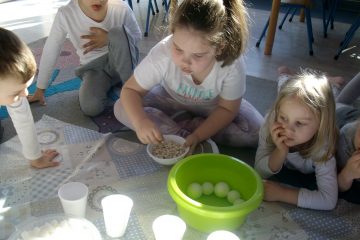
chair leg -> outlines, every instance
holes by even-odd
[[[353,23],[349,29],[346,33],[343,41],[342,42],[341,46],[339,48],[337,53],[334,58],[336,60],[338,59],[340,55],[343,51],[343,50],[347,48],[357,30],[360,26],[360,16],[358,16],[354,23]]]
[[[148,35],[149,29],[150,13],[151,9],[153,9],[151,0],[149,0],[148,5],[147,16],[146,20],[146,24],[145,28],[144,37],[147,37]]]
[[[131,9],[133,10],[132,1],[133,0],[128,0],[128,4]]]
[[[266,23],[264,28],[259,39],[256,44],[256,47],[259,47],[260,44],[263,37],[264,37],[266,32],[269,25],[269,19],[271,18],[269,18]]]
[[[327,38],[327,32],[326,17],[326,9],[328,6],[328,0],[322,0],[322,16],[323,30],[323,34],[324,38]]]
[[[168,3],[167,0],[163,0],[163,4],[165,8],[165,12],[163,22],[164,20],[164,23],[167,18],[169,9],[170,1],[170,0],[169,1]]]
[[[153,16],[155,15],[155,12],[153,6],[151,2],[151,0],[149,0],[150,2],[151,11]]]
[[[158,4],[157,6],[157,1],[155,0],[153,0],[155,5],[156,13],[159,13]]]
[[[293,12],[290,18],[289,17],[289,22],[293,22],[292,21],[297,11],[297,8],[295,7]]]
[[[336,11],[338,7],[339,3],[339,0],[331,0],[327,1],[328,0],[323,0],[323,16],[324,34],[325,39],[327,36],[327,31],[329,27],[329,24],[331,29],[334,29],[334,22]],[[328,4],[327,7],[329,7],[329,14],[330,15],[326,16],[326,12],[325,7],[326,9],[326,4]],[[328,2],[330,1],[330,3]],[[330,4],[330,6],[328,5]]]
[[[293,7],[288,7],[288,8],[285,15],[284,16],[279,26],[277,27],[281,30],[283,25],[287,18],[287,17],[289,14],[292,8]]]
[[[334,29],[334,20],[336,12],[340,2],[339,0],[331,0],[334,1],[332,8],[330,19],[330,28],[333,29]]]
[[[310,11],[310,9],[306,7],[305,10],[305,14],[307,27],[308,37],[309,51],[309,53],[312,57],[313,53],[313,49],[312,44],[314,40],[313,36],[312,25]]]

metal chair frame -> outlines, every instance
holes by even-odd
[[[291,17],[289,21],[291,20],[298,9],[304,9],[305,11],[305,15],[307,28],[307,32],[309,49],[309,55],[313,56],[313,49],[312,44],[314,41],[313,33],[312,28],[311,16],[310,12],[310,8],[304,5],[295,4],[281,3],[281,6],[285,6],[289,8],[288,9],[286,13],[279,26],[279,29],[282,29],[282,27],[288,15],[290,14],[291,10],[293,10],[292,16]],[[260,46],[261,41],[265,35],[268,27],[269,25],[269,18],[265,25],[265,26],[261,34],[259,39],[256,44],[256,48]]]

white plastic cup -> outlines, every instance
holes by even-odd
[[[219,230],[211,233],[207,238],[207,240],[225,240],[223,239],[230,240],[240,240],[240,238],[233,233],[228,231],[223,230]]]
[[[69,216],[84,218],[85,218],[87,201],[88,193],[88,187],[84,184],[80,182],[70,182],[61,186],[58,191],[58,195],[61,201],[62,206],[65,214]]]
[[[127,196],[119,194],[111,195],[104,197],[101,201],[103,212],[106,232],[109,237],[115,238],[122,237],[125,233],[133,203],[132,199]]]
[[[155,237],[156,240],[181,240],[186,230],[186,225],[184,221],[179,217],[172,215],[163,215],[156,218],[153,223],[152,226]]]

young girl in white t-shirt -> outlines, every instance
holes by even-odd
[[[246,78],[244,61],[241,56],[244,51],[248,37],[248,18],[247,11],[242,1],[228,0],[221,1],[215,0],[183,0],[178,7],[177,1],[171,1],[170,22],[170,30],[172,34],[159,42],[136,68],[133,75],[122,88],[120,99],[115,103],[115,115],[119,121],[135,131],[140,141],[145,144],[162,142],[163,134],[176,134],[186,137],[186,145],[192,146],[211,137],[218,143],[235,146],[257,146],[258,132],[264,118],[250,103],[243,99]],[[186,113],[175,116],[180,110]]]
[[[323,210],[330,210],[336,206],[338,194],[336,164],[334,153],[337,134],[335,115],[335,102],[330,83],[326,77],[309,71],[292,76],[281,86],[276,100],[265,120],[265,124],[261,127],[259,135],[259,144],[255,159],[255,168],[263,178],[274,178],[285,184],[268,180],[264,182],[264,201],[278,201],[296,205],[300,207]],[[311,181],[302,181],[308,179]]]

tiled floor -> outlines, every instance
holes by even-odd
[[[282,30],[277,30],[272,55],[266,57],[263,53],[265,40],[264,39],[260,47],[256,49],[255,44],[269,15],[269,11],[261,10],[250,8],[249,11],[251,19],[251,35],[247,53],[246,54],[247,74],[257,77],[273,80],[277,77],[276,67],[286,64],[291,67],[310,67],[324,71],[331,75],[341,75],[348,79],[355,75],[360,69],[360,42],[359,31],[350,45],[352,48],[341,56],[336,62],[333,58],[340,42],[348,28],[350,24],[335,22],[335,29],[330,31],[326,40],[322,36],[322,26],[321,19],[313,18],[314,44],[314,56],[309,56],[306,35],[306,24],[299,22],[297,17],[292,23],[286,23]],[[68,2],[68,0],[54,0],[50,1],[36,0],[19,0],[17,1],[11,1],[0,4],[0,26],[12,30],[16,33],[27,43],[31,42],[48,35],[50,30],[52,21],[57,9]],[[140,46],[144,51],[148,51],[157,42],[165,36],[164,30],[166,26],[164,19],[164,10],[159,1],[160,12],[151,18],[151,26],[149,36],[143,38]],[[147,5],[148,1],[144,0],[140,0],[140,4],[133,0],[133,9],[137,19],[141,28],[144,29],[145,25]]]

